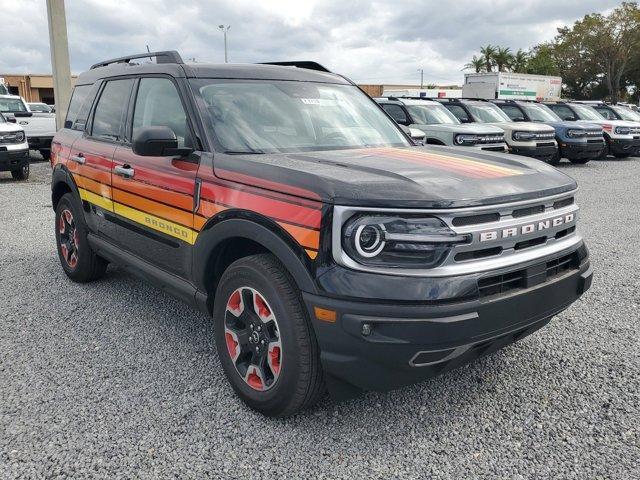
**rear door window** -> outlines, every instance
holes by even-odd
[[[445,104],[445,107],[452,113],[462,122],[469,122],[469,116],[465,109],[462,107],[458,105],[449,105]]]
[[[511,120],[516,121],[524,121],[525,119],[524,114],[519,107],[511,105],[500,105],[500,108],[509,116]]]
[[[92,85],[79,85],[74,88],[67,113],[65,124],[65,128],[72,128],[78,117],[81,108],[86,100],[88,95],[91,90]],[[84,129],[84,124],[82,126]]]
[[[550,107],[557,115],[561,117],[562,120],[567,120],[572,121],[576,120],[576,117],[572,110],[568,107],[563,105],[550,105]]]
[[[112,80],[107,82],[97,103],[93,119],[91,136],[107,140],[116,141],[122,140],[124,128],[123,129],[124,118],[133,83],[133,79],[124,79],[120,80]]]
[[[594,106],[594,109],[604,117],[609,120],[615,120],[616,118],[615,114],[605,107],[600,107]]]

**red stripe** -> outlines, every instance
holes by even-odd
[[[231,171],[214,167],[217,176],[223,179],[229,180],[252,186],[260,187],[277,192],[287,193],[296,196],[318,201],[322,200],[318,194],[312,191],[302,188],[276,182]]]
[[[385,153],[388,156],[422,165],[427,164],[430,166],[446,171],[457,173],[473,178],[488,178],[497,177],[494,173],[456,165],[443,160],[438,160],[431,158],[422,158]]]
[[[206,182],[202,184],[201,191],[202,198],[210,201],[224,204],[236,208],[251,210],[266,216],[280,219],[313,228],[319,228],[321,219],[321,211],[314,208],[310,208],[271,198]]]

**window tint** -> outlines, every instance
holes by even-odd
[[[469,117],[467,113],[464,108],[458,105],[451,105],[445,104],[445,107],[452,113],[461,121],[469,121]]]
[[[511,105],[500,105],[500,108],[509,116],[511,120],[518,121],[516,120],[524,121],[525,119],[523,112],[521,111],[519,107]]]
[[[550,105],[550,108],[563,120],[567,120],[571,121],[576,120],[576,118],[572,110],[566,106],[562,105]]]
[[[408,123],[407,117],[403,109],[399,105],[391,104],[385,104],[381,107],[398,123],[403,124]]]
[[[113,140],[120,140],[122,128],[123,118],[133,82],[132,78],[123,80],[115,80],[107,82],[98,101],[93,119],[92,136]]]
[[[133,135],[139,127],[154,126],[165,126],[171,128],[178,140],[178,147],[191,146],[187,117],[176,88],[171,80],[164,78],[143,78],[140,82],[136,100],[133,121]]]
[[[78,114],[91,89],[91,85],[79,85],[74,88],[67,113],[65,124],[65,128],[72,128],[78,116]],[[84,129],[84,121],[82,126],[83,127],[79,129]],[[86,117],[85,120],[86,123]]]

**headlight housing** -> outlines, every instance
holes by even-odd
[[[454,138],[454,143],[457,145],[463,145],[467,146],[474,145],[478,142],[478,136],[473,134],[456,134]]]
[[[615,128],[615,133],[618,134],[622,135],[626,135],[630,134],[631,130],[631,128],[629,127],[624,127],[618,126],[616,127]]]
[[[344,224],[342,231],[342,242],[345,253],[354,261],[366,266],[393,268],[433,268],[442,263],[450,249],[456,244],[471,242],[471,235],[460,235],[453,231],[440,219],[423,215],[360,214],[352,217]]]
[[[15,140],[19,143],[22,143],[25,139],[25,133],[22,131],[18,131],[20,132],[16,132],[15,136]]]
[[[580,138],[584,137],[588,134],[585,130],[575,129],[568,129],[566,133],[568,137],[573,138]]]
[[[512,133],[512,139],[515,141],[530,141],[534,139],[536,135],[536,134],[532,132],[516,131]]]

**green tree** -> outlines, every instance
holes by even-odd
[[[475,73],[479,73],[485,71],[485,62],[483,58],[482,57],[478,57],[474,55],[470,62],[464,65],[463,69],[471,69],[475,71]]]
[[[499,72],[503,72],[509,69],[513,61],[513,56],[509,47],[496,47],[495,51],[493,55],[493,61],[497,68]]]
[[[517,49],[519,50],[512,56],[511,67],[512,71],[516,73],[525,73],[527,69],[529,60],[529,54],[521,49]]]
[[[480,52],[484,61],[485,65],[485,69],[487,72],[491,72],[495,64],[494,57],[496,53],[496,47],[489,44],[480,48]]]

